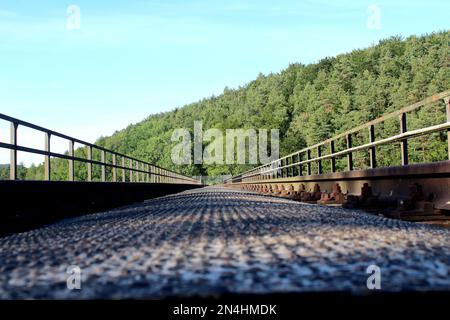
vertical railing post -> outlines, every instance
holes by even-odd
[[[376,163],[376,153],[375,146],[371,147],[370,147],[369,151],[370,159],[370,168],[376,168],[377,164]],[[369,128],[369,139],[370,143],[374,143],[375,141],[375,130],[374,125],[370,125]]]
[[[448,97],[444,99],[445,106],[446,110],[446,116],[447,122],[450,122],[450,97]],[[450,161],[450,130],[447,130],[447,134],[448,148],[448,158]]]
[[[137,162],[136,166],[137,172],[137,178],[138,182],[143,182],[142,178],[143,178],[142,172],[139,171],[142,170],[142,164],[141,162]]]
[[[336,172],[336,161],[335,157],[331,157],[331,172],[334,173]],[[333,139],[331,142],[330,140],[330,144],[329,146],[330,150],[330,154],[334,154],[335,152],[335,143]]]
[[[136,182],[140,182],[140,171],[139,173],[140,167],[140,163],[139,161],[135,161],[135,170],[136,168],[135,174],[136,178]]]
[[[68,152],[71,159],[68,160],[69,170],[69,181],[75,181],[75,177],[74,160],[74,142],[73,140],[69,140],[69,148]]]
[[[322,174],[322,160],[318,160],[317,163],[317,170],[318,174]],[[319,146],[321,145],[317,146],[317,157],[320,158],[321,156],[321,146]]]
[[[125,164],[126,166],[125,161],[125,157],[123,156],[121,156],[122,160],[122,182],[124,182],[125,184],[126,180],[126,175]]]
[[[133,180],[133,160],[131,159],[129,159],[129,168],[130,166],[129,175],[129,179],[130,181],[128,182],[133,182],[134,178]]]
[[[290,171],[289,169],[291,168],[287,167],[286,166],[285,173],[285,177],[289,177]],[[286,158],[285,160],[285,164],[283,165],[288,166],[290,163],[290,158]]]
[[[298,166],[298,170],[299,176],[303,176],[303,167],[300,163]],[[301,153],[298,153],[298,162],[301,162]]]
[[[106,169],[105,165],[106,159],[106,155],[104,150],[101,150],[101,163],[102,161],[101,170],[101,180],[102,182],[106,182]]]
[[[408,152],[408,143],[407,139],[403,139],[400,143],[401,147],[401,164],[404,165],[408,165],[409,161]],[[407,132],[407,122],[406,113],[402,113],[399,117],[400,123],[400,133],[404,133]]]
[[[292,178],[295,174],[295,166],[292,166],[293,163],[295,163],[294,155],[290,157],[290,165],[291,163],[290,171],[290,175]]]
[[[142,163],[138,161],[136,164],[137,174],[137,178],[138,182],[143,182],[142,178],[143,178],[142,172],[140,172],[142,169]]]
[[[112,171],[112,181],[115,182],[117,181],[117,177],[116,160],[116,154],[112,154],[112,166],[113,164]]]
[[[47,132],[45,132],[45,152],[47,152],[46,156],[45,154],[44,169],[44,178],[46,181],[50,181],[51,179],[51,172],[50,155],[47,153],[50,153],[50,144],[51,134]]]
[[[147,162],[146,167],[146,182],[149,183],[150,181],[150,166]]]
[[[11,122],[10,131],[10,144],[14,146],[14,149],[10,150],[10,180],[17,180],[17,142],[18,144],[17,138],[17,134],[18,124],[13,122]]]
[[[292,167],[291,165],[291,176],[293,177],[297,176],[297,167],[293,165]],[[291,158],[291,164],[293,164],[297,162],[298,155],[297,157],[297,155],[293,155]]]
[[[292,160],[291,162],[292,158],[291,157],[287,157],[289,158],[286,158],[285,162],[285,166],[290,166],[288,165],[292,164]],[[286,177],[290,177],[291,175],[291,168],[293,167],[287,167],[286,170]]]
[[[287,167],[286,166],[288,166],[290,164],[289,159],[290,158],[286,158],[284,162],[284,165],[286,168],[285,169],[285,177],[289,177],[289,167]]]
[[[353,169],[353,157],[351,152],[347,154],[347,169],[348,171],[352,171]],[[351,134],[347,134],[346,140],[347,144],[347,149],[353,148],[352,147],[352,138]]]
[[[311,175],[311,162],[308,162],[307,165],[307,175]],[[311,151],[309,148],[307,151],[307,159],[308,161],[311,160]]]
[[[277,173],[276,178],[282,177],[282,169],[280,169],[282,166],[282,162],[283,161],[279,160],[277,162]]]
[[[87,146],[87,161],[88,159],[87,168],[87,178],[88,182],[91,182],[92,180],[92,157],[93,155],[92,150],[93,152],[92,146]]]
[[[284,173],[284,177],[289,177],[289,168],[285,166],[288,166],[289,164],[289,158],[285,158],[284,161],[284,166],[286,167]]]
[[[279,173],[280,161],[276,161],[276,169],[274,173],[274,178],[278,178],[279,177]]]

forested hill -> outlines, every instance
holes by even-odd
[[[171,148],[176,144],[170,141],[174,128],[193,128],[195,119],[203,121],[203,129],[214,128],[224,129],[233,128],[280,128],[280,154],[282,155],[327,138],[334,134],[428,96],[450,88],[450,31],[419,37],[412,37],[402,40],[399,36],[381,41],[376,45],[363,50],[355,50],[350,53],[323,59],[317,63],[308,65],[292,64],[286,69],[277,74],[261,75],[255,80],[244,86],[234,90],[225,89],[222,95],[205,99],[170,112],[150,116],[145,120],[116,133],[112,137],[102,138],[97,142],[107,147],[148,160],[165,167],[180,169],[171,162]],[[236,173],[246,166],[183,166],[183,173],[212,175]]]
[[[406,39],[395,37],[381,41],[376,45],[363,50],[355,50],[350,53],[322,59],[317,63],[306,65],[298,63],[292,64],[280,73],[265,75],[259,75],[257,79],[238,89],[225,89],[223,93],[171,111],[150,116],[142,122],[129,126],[109,137],[100,138],[97,143],[111,149],[153,162],[164,167],[171,168],[193,175],[214,175],[237,173],[252,166],[238,165],[203,165],[177,166],[171,162],[171,149],[177,143],[171,142],[171,136],[175,128],[186,128],[193,129],[194,121],[203,120],[203,129],[214,128],[222,129],[245,128],[280,128],[280,156],[327,138],[337,133],[431,95],[450,88],[450,30],[420,37],[413,36]]]

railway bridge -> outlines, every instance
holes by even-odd
[[[155,298],[249,294],[340,292],[365,295],[373,289],[388,292],[450,291],[450,231],[448,227],[450,164],[448,159],[427,163],[412,163],[411,150],[417,146],[417,138],[428,136],[424,143],[434,139],[448,146],[450,139],[450,91],[445,91],[329,139],[233,177],[220,186],[203,186],[200,181],[155,165],[0,113],[0,119],[11,124],[10,142],[0,142],[0,148],[10,150],[9,180],[0,182],[2,209],[0,247],[0,299],[38,298],[75,299],[108,298]],[[35,153],[44,156],[44,181],[18,181],[17,152]],[[442,112],[444,121],[419,128],[407,128],[408,117],[415,117],[421,108]],[[27,127],[44,134],[44,149],[25,147],[18,137],[19,127]],[[393,146],[399,153],[400,165],[386,167],[378,153],[384,146]],[[67,181],[52,181],[52,158],[67,160]],[[60,154],[51,149],[52,137],[68,140],[68,151]],[[81,165],[87,170],[84,179],[77,181],[76,170]],[[68,286],[74,272],[79,275],[78,286]],[[379,135],[387,127],[392,130]]]

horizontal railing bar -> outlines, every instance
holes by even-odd
[[[115,165],[108,163],[104,163],[100,161],[94,160],[90,160],[83,158],[76,157],[72,157],[68,155],[51,152],[48,152],[43,150],[27,147],[0,142],[0,148],[8,149],[13,150],[30,153],[57,158],[76,161],[81,162],[94,164],[99,165],[104,165],[108,167],[122,169],[130,170],[134,172],[147,173],[149,172],[138,169],[126,167],[119,165]],[[169,172],[176,175],[175,176],[160,174],[155,172],[151,174],[157,176],[174,178],[176,179],[190,181],[194,182],[198,182],[197,180],[177,174],[178,173]]]
[[[106,151],[110,151],[94,144],[63,134],[31,123],[15,118],[0,113],[0,118],[26,127],[50,134],[50,135],[59,137],[67,140],[71,140],[75,142],[76,143],[82,144],[86,146],[90,146],[97,149]],[[119,153],[113,152],[114,153],[118,154]]]
[[[102,161],[94,160],[90,157],[87,159],[74,156],[72,148],[72,154],[69,155],[60,153],[51,152],[48,145],[46,150],[32,148],[15,144],[0,143],[0,148],[5,148],[11,150],[43,155],[47,158],[51,157],[86,163],[90,165],[94,164],[109,168],[126,170],[134,173],[151,174],[151,175],[166,178],[167,183],[173,182],[173,180],[179,180],[193,183],[197,183],[201,182],[194,179],[180,174],[168,169],[165,169],[157,165],[128,156],[82,140],[62,134],[57,132],[28,122],[2,114],[0,112],[0,118],[14,124],[15,127],[22,126],[26,127],[45,133],[47,137],[54,136],[67,140],[72,147],[74,143],[78,143],[88,148],[98,150],[102,152]],[[105,160],[110,153],[115,159],[117,156],[123,159],[140,164],[142,169],[129,168],[124,166],[109,163]],[[149,171],[141,170],[148,165]],[[46,179],[50,179],[49,175]]]
[[[354,147],[323,156],[286,165],[270,169],[263,171],[254,172],[253,169],[251,175],[243,175],[241,176],[243,179],[252,177],[257,175],[266,174],[275,171],[295,166],[302,165],[309,163],[327,159],[335,157],[339,157],[355,152],[368,149],[379,145],[383,145],[391,143],[399,142],[405,139],[411,138],[445,130],[450,128],[450,122],[445,123],[436,125],[425,128],[413,130],[380,140],[362,145]],[[260,168],[264,169],[265,167]]]
[[[165,169],[157,165],[144,161],[142,161],[136,158],[128,156],[124,154],[110,150],[105,148],[82,140],[48,129],[25,121],[0,113],[0,119],[1,119],[20,125],[52,135],[69,141],[73,141],[75,143],[81,144],[88,147],[91,147],[100,151],[104,151],[110,154],[115,154],[116,156],[123,157],[127,159],[135,161],[154,166],[154,167],[168,171],[172,173],[177,174],[177,173],[167,169]],[[33,150],[38,150],[37,148]]]
[[[273,161],[259,166],[246,171],[241,174],[242,175],[252,172],[255,170],[260,169],[268,165],[275,164],[280,161],[290,157],[298,155],[305,152],[327,144],[331,142],[347,136],[349,134],[355,133],[360,131],[373,125],[378,124],[390,119],[400,116],[401,114],[413,111],[427,104],[436,102],[440,100],[450,96],[450,90],[448,90],[432,96],[413,104],[402,108],[398,110],[380,117],[351,129],[341,133],[328,139],[316,144],[302,149]],[[318,158],[311,160],[310,162],[321,160]]]
[[[408,106],[402,108],[391,113],[385,115],[363,124],[332,137],[314,145],[303,149],[294,153],[288,155],[280,159],[288,158],[301,152],[305,152],[309,149],[312,149],[329,143],[338,139],[346,137],[349,134],[355,133],[367,128],[373,125],[378,124],[390,119],[395,118],[399,116],[403,113],[407,113],[412,111],[425,105],[431,103],[436,102],[450,95],[450,90],[434,95],[423,100]]]

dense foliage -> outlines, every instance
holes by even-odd
[[[195,165],[175,166],[171,160],[171,150],[175,143],[171,141],[172,131],[177,128],[193,129],[194,121],[203,120],[203,129],[216,128],[223,130],[231,128],[278,128],[280,132],[280,154],[283,155],[328,138],[335,134],[394,110],[450,88],[450,31],[419,37],[413,36],[406,39],[392,37],[364,50],[357,50],[331,58],[325,58],[314,64],[292,64],[286,69],[277,74],[259,75],[257,79],[238,89],[225,89],[223,93],[171,111],[150,116],[142,122],[129,126],[109,137],[99,138],[97,144],[191,175],[208,175],[235,174],[251,167],[251,165]],[[412,162],[444,160],[446,156],[446,134],[434,134],[432,139],[428,137],[414,139],[410,146]],[[444,121],[443,103],[438,103],[412,114],[408,121],[409,129]],[[401,156],[396,147],[381,147],[377,154],[380,165],[397,164]],[[66,179],[67,161],[53,161],[54,178]],[[377,129],[377,136],[386,136],[390,133],[398,132],[398,120]],[[42,167],[33,167],[26,173],[27,178],[42,178]],[[356,155],[356,166],[361,168],[367,165],[363,155]],[[77,164],[78,179],[85,177],[86,171],[84,164]],[[355,139],[362,143],[367,137],[366,131]],[[77,150],[78,155],[84,154],[84,150]],[[343,166],[343,160],[337,164]]]

